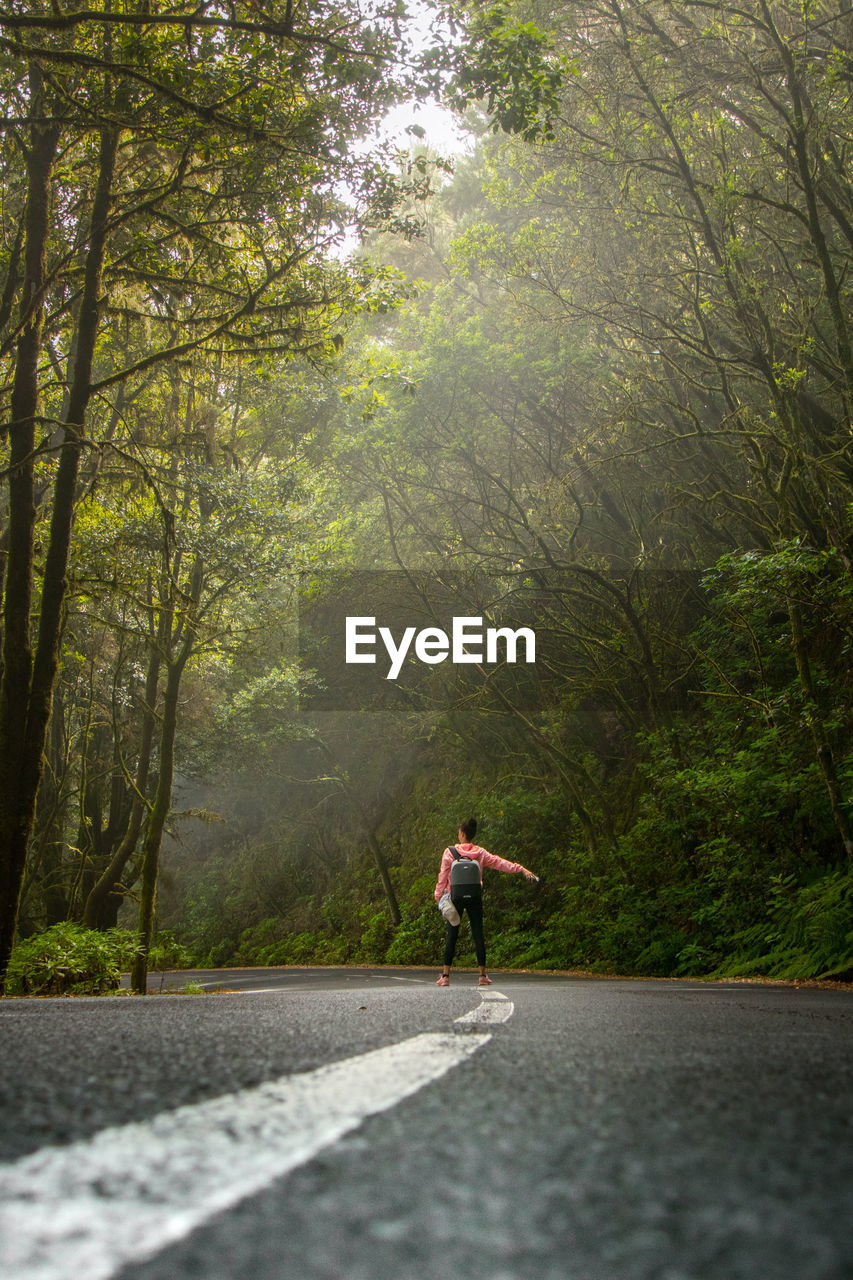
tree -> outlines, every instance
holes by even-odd
[[[385,67],[393,42],[394,8],[366,24],[344,6],[330,7],[308,21],[289,2],[260,13],[250,3],[219,10],[149,6],[143,15],[103,9],[11,11],[0,18],[0,43],[9,61],[5,82],[7,131],[20,140],[21,163],[7,145],[4,154],[13,198],[5,215],[13,221],[2,303],[3,346],[11,388],[8,403],[8,525],[5,539],[3,667],[0,698],[0,975],[11,949],[59,657],[71,530],[81,491],[81,460],[95,459],[101,410],[118,412],[122,386],[138,387],[156,367],[221,344],[243,359],[327,348],[327,326],[369,282],[367,274],[330,266],[323,253],[359,210],[344,210],[333,189],[346,182],[364,209],[378,166],[375,157],[349,158],[345,142],[360,131],[394,90]],[[36,519],[47,524],[43,567],[37,556]],[[38,624],[34,640],[29,633],[37,578]]]

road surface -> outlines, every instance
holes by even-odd
[[[474,974],[455,972],[450,989],[434,988],[435,972],[404,970],[245,970],[224,976],[233,994],[8,1001],[0,1005],[2,1133],[0,1137],[0,1270],[7,1280],[60,1280],[114,1276],[136,1280],[333,1280],[640,1280],[850,1280],[853,1270],[853,995],[846,992],[728,984],[609,981],[498,974],[493,988],[480,992]],[[195,976],[216,987],[223,975],[178,975],[178,986]]]

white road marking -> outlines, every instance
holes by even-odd
[[[253,988],[242,988],[236,987],[228,990],[227,994],[248,994],[271,993],[280,994],[287,988],[277,987]]]
[[[12,1280],[63,1280],[78,1274],[89,1280],[105,1280],[130,1262],[147,1258],[193,1231],[206,1220],[256,1192],[308,1160],[374,1114],[387,1110],[452,1069],[491,1038],[450,1033],[428,1033],[315,1070],[158,1115],[150,1121],[109,1128],[92,1138],[63,1147],[49,1147],[0,1168],[0,1270]]]
[[[481,1002],[479,1006],[454,1020],[456,1025],[473,1025],[494,1024],[506,1022],[512,1015],[514,1011],[514,1004],[499,992],[481,992]]]
[[[280,993],[287,990],[302,989],[295,986],[288,987],[243,988],[237,987],[229,989],[229,994],[237,994]],[[390,980],[407,983],[415,983],[423,986],[428,981],[423,979],[416,979],[400,977],[389,975]],[[341,988],[349,993],[359,988]],[[206,984],[210,986],[218,985],[220,984]]]

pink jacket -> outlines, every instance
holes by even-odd
[[[483,878],[482,872],[484,867],[511,873],[521,873],[524,869],[521,864],[503,859],[479,846],[467,843],[454,845],[461,855],[474,860],[479,864],[481,885]],[[450,871],[454,860],[449,847],[444,850],[434,896],[437,903],[450,886]]]

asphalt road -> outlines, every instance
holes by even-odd
[[[4,1002],[1,1006],[0,1175],[12,1204],[5,1226],[18,1242],[5,1280],[59,1280],[64,1275],[119,1275],[126,1280],[283,1280],[444,1280],[455,1275],[497,1280],[851,1280],[853,1266],[853,995],[846,992],[722,984],[604,981],[498,974],[484,1001],[471,973],[456,973],[450,989],[435,989],[433,972],[411,971],[229,971],[235,994]],[[87,1231],[60,1221],[77,1197],[85,1220],[108,1224],[90,1262],[71,1251]],[[46,1238],[62,1229],[70,1242],[65,1263],[49,1260]],[[85,1166],[100,1150],[102,1163],[80,1191],[67,1169]],[[422,1068],[434,1078],[407,1086],[405,1073]],[[331,1120],[347,1107],[354,1110],[335,1137]],[[135,1203],[150,1208],[148,1219],[135,1218]],[[217,1126],[231,1145],[215,1145]]]

